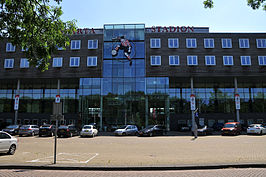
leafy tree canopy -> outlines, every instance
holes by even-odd
[[[255,10],[261,8],[259,7],[263,7],[263,11],[264,9],[266,12],[266,4],[264,3],[266,0],[247,0],[247,5],[251,7],[251,8]],[[213,8],[213,0],[205,0],[203,3],[205,8]]]
[[[17,46],[21,46],[25,51],[26,56],[32,66],[36,66],[42,71],[47,70],[50,63],[51,54],[55,53],[59,47],[65,47],[69,45],[69,39],[67,34],[70,34],[76,29],[75,20],[64,22],[59,18],[63,14],[61,6],[59,6],[62,1],[63,0],[0,0],[0,39],[6,39],[14,45]],[[55,6],[51,6],[51,1],[54,1]]]

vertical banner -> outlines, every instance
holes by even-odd
[[[196,105],[195,100],[195,95],[193,94],[191,94],[190,97],[191,109],[192,111],[196,109],[195,103]]]
[[[19,95],[16,95],[15,97],[14,110],[17,111],[19,107]]]
[[[55,102],[56,103],[60,103],[60,95],[56,95]]]
[[[240,110],[240,98],[239,94],[235,94],[235,101],[236,109],[239,110]]]

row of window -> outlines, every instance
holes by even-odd
[[[161,39],[159,38],[151,38],[150,41],[150,48],[161,48]],[[179,48],[179,39],[177,38],[169,38],[168,41],[168,47],[171,48]],[[186,41],[186,47],[189,48],[197,48],[197,42],[196,38],[187,38]],[[230,38],[222,38],[221,40],[222,48],[232,48],[232,39]],[[81,47],[81,40],[71,40],[70,50],[79,50]],[[239,39],[239,48],[250,48],[249,42],[249,38],[241,38],[243,39]],[[204,47],[207,48],[213,48],[215,47],[213,38],[204,38]],[[88,49],[98,49],[98,40],[88,40]],[[266,48],[266,39],[256,39],[257,47],[258,48]],[[7,43],[6,46],[6,52],[15,52],[16,47],[11,44],[13,43]],[[63,50],[63,48],[59,46],[58,50]],[[22,49],[23,52],[26,49]]]
[[[71,42],[70,49],[73,50],[77,50],[81,48],[81,40],[71,40]],[[98,49],[98,40],[88,40],[88,49]],[[6,52],[15,52],[16,48],[17,47],[11,44],[13,43],[7,43],[6,46]],[[58,50],[64,50],[64,48],[62,47],[58,47]],[[26,50],[22,48],[22,51],[24,51]]]
[[[87,65],[88,67],[92,67],[97,66],[97,56],[88,56],[87,59]],[[70,57],[69,66],[72,67],[79,67],[80,63],[80,57]],[[52,68],[53,67],[62,67],[63,63],[63,58],[61,57],[56,57],[58,58],[53,58]],[[14,59],[5,59],[4,62],[4,68],[13,68],[14,66]],[[29,64],[28,59],[24,58],[21,58],[20,63],[20,68],[29,68]]]
[[[161,39],[159,38],[151,38],[150,41],[150,48],[161,48]],[[197,42],[196,38],[186,38],[186,47],[189,48],[197,48]],[[179,48],[179,39],[177,38],[169,38],[168,41],[168,47],[171,48]],[[232,48],[232,39],[230,38],[222,38],[221,41],[222,48]],[[214,42],[214,38],[204,38],[204,48],[215,48]],[[239,48],[250,48],[249,41],[249,39],[247,38],[242,38],[240,39],[239,40]],[[257,44],[257,48],[266,48],[266,39],[256,39]]]
[[[172,55],[170,56],[169,57],[169,65],[173,66],[180,65],[179,55]],[[160,66],[161,64],[161,56],[150,56],[150,64],[153,66]],[[198,56],[194,55],[189,55],[191,56],[187,56],[187,65],[198,65]],[[251,64],[251,57],[249,56],[240,56],[241,65],[244,66],[250,66]],[[214,56],[205,56],[205,65],[216,65],[216,57]],[[223,56],[223,64],[229,66],[234,65],[233,56]],[[258,56],[258,61],[259,65],[264,66],[266,66],[266,56]]]
[[[172,55],[170,56],[169,57],[169,65],[173,66],[180,65],[179,55]],[[189,55],[191,56],[187,56],[187,65],[198,65],[198,56],[194,55]],[[87,65],[88,67],[92,67],[97,66],[97,56],[88,56],[87,59]],[[153,66],[157,66],[161,65],[161,56],[150,56],[150,64]],[[69,66],[72,67],[79,67],[80,65],[80,57],[70,57]],[[241,65],[244,66],[250,66],[251,64],[251,57],[249,56],[240,56]],[[63,58],[61,57],[55,57],[57,58],[53,58],[52,68],[53,67],[62,67],[63,63]],[[214,56],[205,56],[205,65],[216,65],[216,57]],[[223,64],[226,65],[234,65],[233,56],[223,56]],[[13,68],[14,66],[14,59],[5,59],[4,62],[4,68]],[[29,63],[27,59],[25,58],[21,58],[20,63],[20,68],[29,68]],[[258,56],[258,61],[259,65],[264,66],[266,66],[266,56]]]

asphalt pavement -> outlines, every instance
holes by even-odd
[[[0,155],[0,169],[45,169],[50,170],[54,169],[63,170],[101,170],[105,171],[118,170],[155,170],[210,169],[233,168],[266,168],[266,135],[260,136],[241,135],[239,136],[223,136],[219,135],[205,136],[201,136],[196,139],[183,133],[175,132],[170,132],[167,136],[147,137],[125,136],[112,136],[109,134],[102,134],[93,138],[82,138],[78,137],[66,138],[58,138],[57,144],[56,163],[54,165],[54,137],[17,137],[19,140],[19,146],[14,156],[8,155]]]

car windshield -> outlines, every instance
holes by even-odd
[[[67,126],[60,126],[59,129],[67,129],[69,127]]]
[[[49,128],[51,126],[49,125],[42,125],[41,128]]]
[[[146,127],[146,129],[149,129],[154,127],[154,125],[149,125],[151,126]]]
[[[92,129],[92,126],[90,125],[86,126],[84,126],[83,129]]]
[[[31,127],[29,126],[23,126],[19,129],[29,129]]]
[[[20,127],[17,125],[9,125],[11,126],[7,126],[7,128],[12,129]]]
[[[122,126],[120,126],[119,129],[124,129],[128,126],[126,125]]]
[[[233,128],[235,125],[236,124],[225,124],[224,128]]]
[[[261,127],[261,124],[252,124],[248,127]]]

